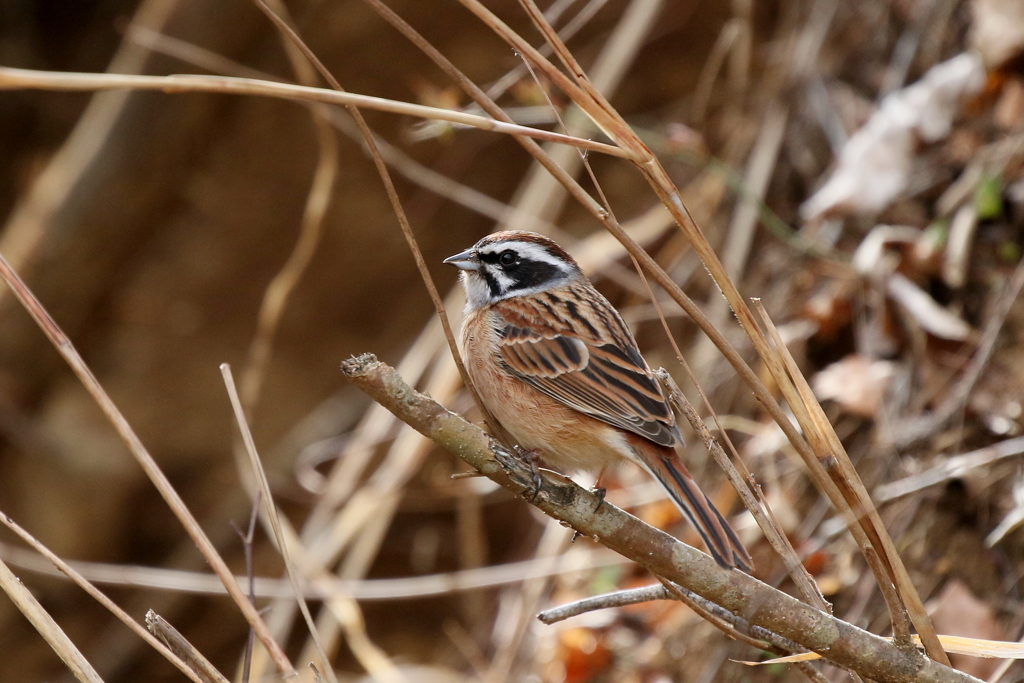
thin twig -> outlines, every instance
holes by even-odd
[[[363,601],[389,601],[447,595],[461,592],[499,587],[535,578],[561,575],[565,570],[558,567],[551,568],[539,560],[522,561],[439,574],[391,579],[332,579],[305,586],[304,594],[307,599],[329,599],[340,595]],[[132,587],[206,595],[223,595],[227,592],[215,575],[171,569],[78,561],[68,563],[71,568],[90,582],[125,587]],[[12,566],[37,574],[58,578],[63,576],[47,562],[31,551],[0,544],[0,558]],[[255,595],[260,598],[289,598],[295,594],[287,579],[256,577],[254,581]],[[622,565],[626,560],[605,551],[598,551],[575,559],[572,564],[574,570],[597,569]],[[243,583],[248,578],[240,575],[237,580]]]
[[[255,606],[256,601],[255,578],[253,570],[253,545],[256,525],[259,518],[263,491],[257,490],[253,502],[248,526],[244,535],[239,533],[243,543],[250,603]],[[241,683],[249,683],[255,634],[250,627],[243,656],[243,663]]]
[[[1024,451],[1024,437],[1017,437],[975,450],[965,454],[955,456],[927,470],[878,487],[873,491],[873,498],[880,503],[891,501],[914,492],[966,475],[973,470],[993,463],[1006,458],[1021,455]]]
[[[618,591],[582,599],[540,612],[536,618],[545,624],[550,625],[586,613],[599,610],[626,606],[658,600],[674,599],[663,584],[658,583],[648,586]]]
[[[233,77],[184,74],[165,76],[145,76],[42,71],[0,67],[0,90],[32,89],[66,91],[152,90],[173,94],[197,92],[259,96],[358,107],[427,119],[439,120],[492,132],[530,137],[551,142],[557,142],[627,159],[631,154],[615,146],[580,138],[574,138],[538,129],[460,112],[369,96],[277,82]]]
[[[7,515],[0,512],[0,522],[25,541],[37,552],[47,558],[61,573],[80,587],[166,658],[195,683],[204,683],[190,667],[130,616],[74,569],[30,534]]]
[[[146,622],[152,634],[161,640],[166,646],[171,651],[190,666],[204,683],[228,683],[227,679],[176,629],[162,617],[150,609],[145,616]]]
[[[27,618],[65,664],[74,676],[83,683],[103,683],[103,680],[66,634],[5,563],[0,560],[0,590],[6,593],[21,613]]]
[[[258,484],[265,514],[271,526],[298,604],[309,629],[310,635],[317,647],[317,651],[330,683],[338,683],[329,659],[320,641],[315,625],[304,597],[299,578],[296,573],[291,557],[289,546],[281,527],[281,522],[262,463],[258,455],[233,378],[230,367],[227,363],[222,363],[220,368],[225,385],[252,469]]]

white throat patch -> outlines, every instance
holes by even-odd
[[[460,274],[460,279],[463,285],[466,296],[465,314],[467,314],[491,302],[492,298],[489,286],[480,274],[475,271],[462,271]]]

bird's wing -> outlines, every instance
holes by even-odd
[[[520,297],[499,302],[493,306],[500,344],[498,351],[500,361],[511,373],[543,393],[569,407],[594,418],[629,431],[660,445],[671,447],[681,441],[674,417],[658,384],[617,312],[595,289],[582,292],[569,292],[564,296]]]

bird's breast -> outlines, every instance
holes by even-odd
[[[636,456],[623,430],[572,409],[538,391],[507,371],[500,362],[499,351],[500,338],[497,332],[498,321],[494,313],[482,309],[470,313],[464,321],[461,335],[464,359],[468,373],[486,407],[509,434],[524,448],[538,450],[545,463],[561,472],[582,471],[597,472],[620,459],[634,460]]]

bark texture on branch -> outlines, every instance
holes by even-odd
[[[409,386],[392,367],[378,361],[371,353],[345,360],[341,370],[359,388],[406,423],[507,489],[524,496],[542,511],[665,578],[742,617],[751,625],[762,627],[822,655],[826,659],[882,683],[970,682],[979,680],[935,662],[916,652],[901,652],[891,642],[820,611],[737,570],[720,568],[710,557],[608,503],[565,478],[543,470],[541,490],[534,495],[534,476],[531,467],[504,449],[480,429]]]

